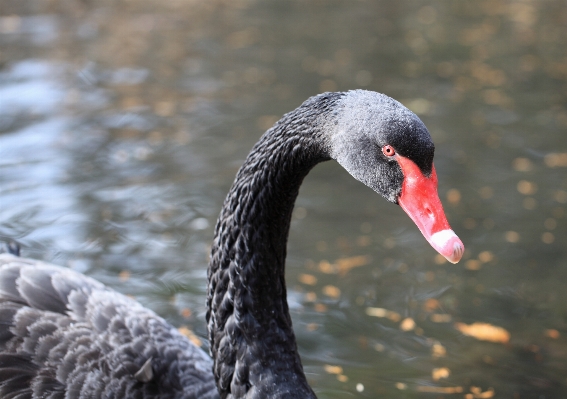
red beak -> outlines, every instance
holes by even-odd
[[[437,175],[433,166],[430,178],[425,176],[413,161],[398,154],[396,156],[404,175],[401,195],[398,199],[398,203],[414,222],[431,246],[452,263],[456,263],[462,258],[464,251],[464,246],[462,242],[450,227],[437,192]]]

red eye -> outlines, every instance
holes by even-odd
[[[393,156],[395,155],[395,151],[393,147],[389,145],[385,145],[382,149],[383,154],[389,157]]]

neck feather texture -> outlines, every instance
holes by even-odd
[[[283,117],[275,126],[265,133],[254,147],[238,173],[232,187],[227,196],[216,226],[208,274],[207,320],[212,355],[215,361],[214,371],[221,398],[254,398],[315,397],[307,383],[299,357],[286,298],[285,269],[286,246],[292,210],[302,181],[313,166],[322,161],[330,159],[324,128],[332,118],[331,113],[336,102],[343,96],[339,93],[327,93],[308,100],[301,106]]]

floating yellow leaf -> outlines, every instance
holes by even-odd
[[[320,260],[318,267],[321,272],[328,274],[332,274],[337,273],[337,269],[335,265],[333,265],[327,261],[326,260],[322,260],[321,262]]]
[[[546,243],[547,244],[551,244],[555,241],[555,237],[553,233],[549,232],[546,232],[542,234],[541,238],[542,242]]]
[[[434,298],[428,298],[423,305],[423,310],[427,312],[431,312],[436,309],[439,308],[440,304],[438,300]]]
[[[389,311],[383,308],[378,308],[368,307],[366,310],[366,314],[370,316],[377,317],[386,317]]]
[[[560,167],[567,167],[567,153],[550,153],[545,156],[544,160],[547,166],[551,168]]]
[[[398,322],[401,320],[401,316],[400,314],[396,312],[390,311],[387,316],[387,318],[394,322]]]
[[[201,347],[202,346],[202,342],[200,338],[196,336],[192,330],[191,330],[186,326],[180,326],[178,329],[179,332],[186,337],[194,344],[197,346]]]
[[[432,371],[432,377],[434,381],[437,381],[443,378],[448,378],[450,374],[450,370],[448,368],[444,367],[440,368],[434,368]]]
[[[308,302],[315,302],[317,298],[317,297],[316,293],[312,292],[309,292],[305,294],[305,300]]]
[[[409,331],[413,330],[416,326],[416,325],[415,321],[411,318],[405,318],[400,325],[400,329],[404,331]]]
[[[401,382],[397,382],[395,385],[397,389],[402,390],[408,389],[407,388],[407,384]]]
[[[471,260],[466,261],[465,266],[466,269],[471,270],[479,270],[481,267],[481,263],[479,260],[473,259],[469,259]]]
[[[447,193],[447,199],[450,204],[455,205],[459,203],[461,199],[461,194],[459,190],[455,189],[449,189]]]
[[[387,310],[382,308],[378,308],[368,307],[366,310],[366,314],[370,316],[377,317],[384,317],[396,322],[400,321],[401,317],[399,313]]]
[[[336,265],[340,274],[343,275],[345,274],[353,268],[358,267],[369,264],[371,260],[371,256],[364,255],[362,256],[357,256],[339,259],[336,261]]]
[[[374,349],[379,352],[383,352],[385,350],[385,346],[383,344],[377,343],[374,345]]]
[[[447,387],[425,386],[417,386],[417,391],[420,392],[432,393],[447,394],[461,393],[463,392],[463,388],[459,386],[457,387]]]
[[[343,370],[341,366],[329,365],[324,365],[324,370],[329,374],[334,374],[339,375],[343,373]]]
[[[124,270],[120,272],[118,277],[121,282],[124,282],[130,279],[131,274],[128,270]]]
[[[505,240],[511,243],[515,243],[519,241],[520,237],[518,233],[514,231],[507,231],[505,234]]]
[[[446,355],[446,349],[443,345],[439,343],[436,343],[432,345],[432,356],[435,358],[445,357]]]
[[[446,323],[451,321],[452,320],[452,316],[448,314],[432,314],[431,317],[431,321],[435,322],[436,323]]]
[[[549,329],[545,331],[545,336],[546,336],[553,339],[557,339],[560,337],[560,333],[558,330],[554,329]]]
[[[480,253],[479,252],[478,258],[482,263],[486,263],[491,261],[494,259],[494,255],[489,251],[484,251]]]
[[[477,322],[472,324],[468,325],[464,323],[456,323],[455,326],[460,332],[464,334],[475,338],[481,340],[499,343],[507,343],[510,339],[510,333],[503,328],[499,327],[486,323]]]
[[[300,274],[298,277],[299,282],[300,282],[307,285],[315,285],[317,282],[317,277],[314,276],[309,274]]]
[[[331,285],[326,285],[328,286],[323,287],[323,291],[324,295],[328,296],[335,299],[340,297],[341,292],[339,288]]]
[[[477,399],[488,399],[494,397],[495,392],[493,388],[490,388],[486,391],[482,392],[481,388],[472,386],[470,389],[474,398]]]
[[[534,183],[526,180],[522,180],[518,182],[517,187],[518,192],[519,192],[524,195],[533,195],[537,190],[537,185]]]
[[[317,312],[323,313],[327,311],[327,306],[323,304],[319,303],[316,303],[314,307]]]
[[[512,163],[514,170],[522,172],[527,172],[532,170],[533,169],[533,165],[531,161],[529,159],[525,158],[516,158]]]

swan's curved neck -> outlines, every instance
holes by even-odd
[[[225,202],[216,226],[208,274],[207,318],[212,355],[215,361],[214,371],[221,397],[239,398],[272,397],[315,397],[306,381],[297,350],[286,298],[285,271],[286,244],[293,206],[303,179],[314,165],[330,158],[323,126],[327,125],[334,105],[342,95],[335,93],[312,98],[297,109],[286,115],[271,129],[265,133],[252,150],[239,172]]]

